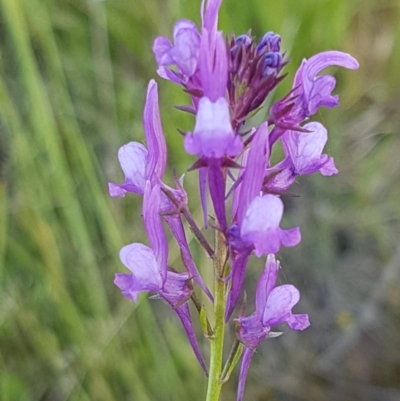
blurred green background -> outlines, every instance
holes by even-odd
[[[147,81],[156,77],[156,65],[150,48],[156,35],[171,35],[174,21],[187,17],[199,23],[199,0],[0,0],[0,401],[152,401],[203,400],[206,383],[173,313],[163,304],[142,299],[137,306],[123,298],[113,283],[114,273],[125,271],[117,256],[121,246],[144,239],[138,196],[109,200],[106,182],[123,180],[116,156],[119,146],[131,140],[143,141],[141,120]],[[243,33],[250,29],[259,38],[270,29],[282,35],[282,44],[292,60],[286,71],[290,74],[273,96],[280,97],[290,89],[292,77],[302,58],[325,50],[336,49],[351,53],[361,63],[358,72],[332,69],[338,81],[336,92],[341,95],[341,107],[319,113],[315,118],[325,124],[330,134],[328,152],[335,157],[340,174],[334,177],[301,177],[292,190],[301,197],[286,199],[286,225],[301,225],[303,236],[301,246],[280,253],[283,267],[279,281],[294,283],[303,293],[298,311],[309,313],[312,327],[303,333],[286,332],[281,338],[265,342],[259,348],[251,368],[245,398],[259,401],[336,400],[389,401],[400,400],[400,137],[400,5],[398,0],[224,0],[219,25],[227,33]],[[186,97],[179,88],[159,79],[162,120],[169,147],[170,162],[181,175],[193,160],[183,152],[182,141],[175,128],[190,129],[194,121],[171,106],[184,103]],[[246,283],[250,305],[259,269],[255,263]],[[237,372],[224,390],[224,400],[234,400]],[[187,180],[188,188],[195,194],[194,173]],[[192,199],[195,214],[199,214],[197,199]],[[201,267],[205,257],[195,249]],[[177,256],[176,246],[172,244],[171,259]]]

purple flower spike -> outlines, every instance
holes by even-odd
[[[298,302],[300,298],[299,292],[293,285],[284,285],[275,287],[279,269],[279,262],[276,261],[274,255],[268,255],[267,261],[263,272],[258,283],[256,293],[256,309],[254,313],[247,317],[240,317],[238,320],[239,325],[238,336],[239,340],[243,343],[246,348],[243,354],[239,379],[237,401],[242,401],[244,392],[245,383],[248,371],[253,354],[257,346],[267,337],[275,337],[281,333],[271,333],[271,327],[283,323],[287,323],[292,330],[303,330],[310,326],[308,314],[293,314],[292,309]]]
[[[200,99],[198,112],[196,119],[196,123],[193,134],[188,133],[185,138],[185,150],[190,154],[196,154],[200,157],[213,158],[219,159],[226,155],[231,156],[236,156],[241,152],[243,145],[239,136],[234,134],[230,120],[229,110],[229,106],[227,102],[224,98],[220,98],[215,102],[210,101],[206,96]]]
[[[165,37],[161,36],[156,39],[153,45],[153,50],[156,60],[160,67],[175,65],[178,67],[181,74],[186,77],[190,77],[196,72],[199,57],[200,43],[200,35],[196,26],[191,20],[179,20],[174,27],[174,45]]]
[[[287,131],[283,136],[282,140],[285,149],[292,162],[295,174],[297,175],[310,174],[320,170],[322,175],[330,176],[338,172],[334,164],[333,158],[328,157],[328,155],[322,153],[328,139],[327,131],[323,125],[317,122],[313,122],[305,125],[303,128],[310,132]]]
[[[145,146],[136,142],[131,142],[119,148],[118,155],[120,164],[125,176],[125,180],[123,184],[109,183],[109,194],[113,197],[124,197],[127,192],[132,192],[138,194],[143,194],[145,182],[145,177],[146,161],[148,152]]]
[[[243,241],[253,244],[255,249],[255,255],[259,257],[264,254],[275,254],[279,251],[281,244],[287,247],[291,247],[297,245],[301,240],[300,229],[297,227],[286,230],[281,229],[279,226],[283,213],[283,203],[278,197],[268,194],[261,197],[256,197],[251,203],[247,209],[246,213],[240,228],[240,235]]]

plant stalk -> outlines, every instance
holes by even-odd
[[[216,229],[216,240],[214,266],[215,270],[214,312],[215,317],[214,332],[214,336],[210,338],[211,344],[210,364],[209,373],[209,378],[206,401],[219,401],[223,382],[221,379],[223,357],[225,322],[226,294],[225,271],[224,267],[227,259],[227,250],[225,237],[223,233]]]

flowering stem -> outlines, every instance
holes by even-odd
[[[225,265],[227,257],[227,248],[224,234],[220,231],[216,229],[216,241],[214,265],[215,269],[215,287],[214,312],[215,316],[214,335],[211,339],[210,337],[211,345],[210,366],[208,388],[206,401],[219,401],[220,397],[220,394],[223,383],[221,379],[223,352],[224,341],[225,323],[226,294],[225,273]]]

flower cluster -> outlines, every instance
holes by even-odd
[[[338,173],[333,158],[322,152],[329,136],[321,123],[308,121],[322,106],[330,108],[338,105],[338,95],[332,95],[336,78],[318,73],[332,65],[355,70],[359,67],[357,61],[349,55],[338,51],[320,53],[302,62],[295,76],[291,92],[270,107],[268,120],[249,131],[250,117],[259,110],[270,93],[284,77],[282,72],[288,60],[280,45],[280,36],[269,31],[259,41],[247,34],[227,38],[217,29],[219,8],[222,0],[203,0],[201,7],[202,24],[200,29],[190,20],[180,20],[174,25],[173,40],[158,36],[153,46],[159,76],[181,86],[190,95],[190,104],[178,108],[195,116],[193,131],[184,133],[184,149],[195,158],[189,171],[198,170],[199,196],[203,211],[205,229],[209,228],[208,211],[211,202],[215,217],[212,227],[223,239],[223,243],[217,242],[215,250],[209,244],[189,211],[186,193],[181,180],[176,179],[172,188],[162,181],[167,164],[167,151],[159,113],[157,85],[153,79],[149,84],[143,119],[146,144],[132,142],[120,148],[118,156],[126,180],[121,184],[109,183],[109,194],[118,198],[130,192],[144,196],[142,213],[149,245],[134,243],[121,248],[120,259],[131,273],[116,274],[115,283],[125,297],[136,301],[139,293],[150,292],[170,305],[179,317],[196,356],[207,375],[207,368],[196,338],[188,305],[190,300],[203,312],[195,293],[197,287],[214,303],[214,296],[204,282],[193,258],[185,235],[184,220],[188,223],[210,258],[216,260],[220,254],[226,255],[221,268],[215,270],[216,279],[224,283],[224,322],[215,322],[214,329],[209,323],[208,336],[213,339],[216,325],[234,320],[237,328],[237,340],[243,350],[237,400],[242,401],[245,381],[253,352],[264,339],[276,336],[270,329],[284,322],[293,330],[303,330],[309,326],[308,314],[292,314],[292,309],[300,299],[299,291],[292,285],[275,286],[280,264],[274,259],[281,246],[294,247],[302,240],[299,227],[286,229],[280,227],[284,209],[283,198],[298,175],[320,172],[324,177]],[[242,312],[232,320],[235,308],[241,296],[245,273],[251,256],[267,259],[255,293],[255,312],[247,317]],[[168,264],[168,248],[163,219],[180,247],[185,272],[179,272]],[[270,156],[272,147],[280,141],[285,157],[277,165],[271,165]],[[233,184],[227,191],[228,182]]]

